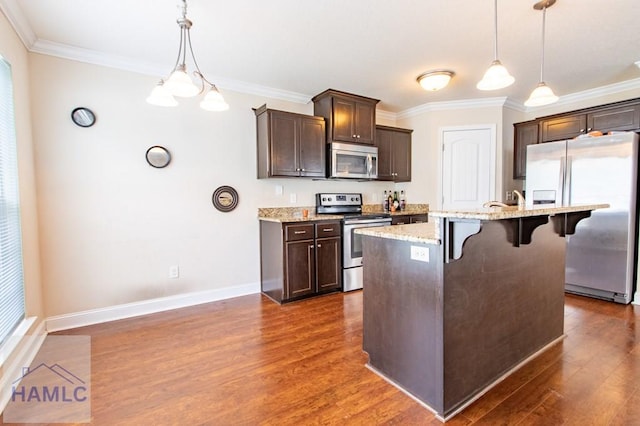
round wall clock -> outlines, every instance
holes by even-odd
[[[149,165],[155,168],[164,168],[169,164],[171,160],[171,156],[168,150],[161,146],[151,146],[146,152],[146,159]]]
[[[219,186],[214,192],[212,196],[212,201],[215,208],[222,212],[229,212],[236,208],[238,203],[239,199],[237,191],[233,188],[229,186]]]
[[[84,107],[79,107],[74,109],[71,113],[71,118],[75,124],[81,127],[90,127],[95,124],[96,118],[95,114],[88,108]]]

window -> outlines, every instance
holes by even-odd
[[[0,344],[5,342],[14,329],[19,325],[25,315],[22,250],[18,185],[16,140],[13,98],[13,90],[10,64],[0,56]]]

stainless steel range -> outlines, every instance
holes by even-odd
[[[362,261],[362,237],[354,232],[358,228],[389,226],[391,222],[390,215],[384,213],[370,214],[362,214],[362,193],[318,193],[316,197],[316,214],[340,214],[344,215],[342,223],[343,277],[343,291],[350,291],[363,288]]]

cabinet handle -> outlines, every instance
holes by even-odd
[[[314,245],[309,245],[308,247],[309,249],[313,249],[314,247]]]
[[[355,135],[352,135],[353,138],[357,138],[357,135],[353,134]]]
[[[585,129],[580,129],[580,132],[583,133],[585,132]]]
[[[298,235],[301,234],[306,234],[306,231],[294,231],[294,234]]]
[[[317,247],[320,248],[322,247],[321,244],[317,244]]]
[[[359,135],[357,135],[357,138],[361,138],[361,136]]]
[[[590,132],[592,129],[593,128],[587,128],[587,132]]]
[[[303,168],[299,170],[302,171],[304,172],[306,170]]]
[[[331,232],[335,229],[331,228],[325,228],[324,227],[323,232]]]

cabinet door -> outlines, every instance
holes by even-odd
[[[640,128],[640,105],[637,104],[611,108],[587,114],[587,131],[594,131],[598,130],[603,132],[616,131],[625,131],[636,130]]]
[[[541,142],[546,142],[571,139],[581,134],[584,134],[586,129],[586,114],[578,114],[541,121]]]
[[[273,111],[271,114],[270,155],[271,161],[271,176],[299,176],[298,146],[297,145],[298,131],[297,127],[299,122],[296,117],[283,112]]]
[[[344,100],[339,98],[333,98],[333,119],[332,138],[334,141],[353,142],[356,135],[354,127],[355,105],[353,101]]]
[[[286,282],[286,298],[291,299],[310,294],[315,293],[315,253],[314,240],[302,240],[304,241],[290,242],[286,243],[286,262],[285,260],[286,270],[285,276]]]
[[[354,109],[355,114],[353,118],[354,122],[353,126],[355,133],[355,142],[366,144],[374,144],[375,128],[375,105],[367,103],[357,102],[356,101]]]
[[[332,238],[324,238],[316,240],[316,268],[317,286],[318,292],[321,292],[338,289],[341,285],[342,270],[341,255],[341,237],[334,237]]]
[[[411,134],[404,132],[393,132],[392,143],[391,148],[392,152],[394,180],[397,182],[407,182],[411,181]]]
[[[392,132],[389,130],[381,129],[377,129],[376,132],[375,144],[378,149],[378,180],[393,180],[393,167],[392,150],[391,146],[392,142]]]
[[[527,145],[538,144],[538,136],[539,124],[536,120],[535,122],[519,123],[515,124],[514,135],[514,151],[513,174],[513,179],[525,179]]]
[[[326,153],[325,126],[324,120],[315,118],[300,118],[299,159],[300,175],[310,177],[326,177],[325,157]]]

